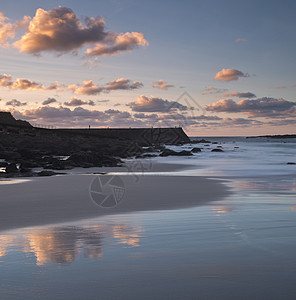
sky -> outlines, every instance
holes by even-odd
[[[189,136],[236,136],[295,133],[296,117],[296,59],[296,35],[295,1],[252,1],[223,0],[193,1],[144,1],[140,0],[82,1],[59,1],[13,0],[0,4],[0,110],[9,111],[18,119],[28,120],[33,126],[38,124],[62,127],[161,127],[182,126]]]

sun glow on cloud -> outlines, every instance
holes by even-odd
[[[145,30],[145,23],[135,26],[132,19],[128,18],[129,10],[118,16],[127,22],[128,27],[112,30],[112,16],[98,16],[97,12],[104,12],[104,7],[98,3],[95,17],[82,18],[83,9],[74,12],[71,8],[61,6],[51,9],[37,8],[31,16],[23,16],[16,20],[8,19],[9,13],[0,13],[0,49],[6,57],[18,56],[14,63],[3,69],[0,78],[1,97],[0,102],[1,110],[11,111],[16,117],[38,123],[78,127],[84,126],[147,127],[171,121],[173,126],[180,124],[179,120],[186,119],[187,131],[200,133],[202,129],[214,129],[213,133],[222,128],[255,128],[269,126],[289,126],[289,131],[296,123],[295,102],[292,95],[294,82],[287,82],[283,79],[265,86],[266,80],[250,62],[241,64],[239,60],[228,61],[221,57],[210,74],[207,69],[199,70],[194,63],[194,58],[210,61],[210,57],[200,49],[200,56],[176,55],[176,38],[170,39],[171,28],[164,28],[163,32],[152,28]],[[252,46],[244,36],[249,36],[247,32],[241,31],[242,36],[231,36],[231,43],[227,42],[230,51],[244,51]],[[185,88],[205,110],[197,110],[177,100],[181,93],[179,88]],[[44,67],[49,61],[55,66],[47,73]],[[32,69],[22,67],[33,61]],[[196,42],[188,40],[193,46],[200,47]],[[161,48],[155,41],[162,39]],[[144,59],[140,56],[146,48]],[[182,62],[185,70],[179,70]],[[216,69],[217,64],[226,67]],[[186,32],[191,32],[192,28],[186,28]],[[238,58],[240,54],[236,52],[234,57]],[[140,53],[132,57],[130,53]],[[64,69],[59,73],[60,65]],[[77,63],[78,58],[83,63]],[[250,76],[246,71],[252,72]],[[55,65],[56,60],[60,61]],[[253,82],[252,86],[247,85]],[[149,33],[149,43],[147,39]]]
[[[12,44],[22,53],[37,54],[44,52],[56,52],[61,54],[68,53],[74,53],[86,44],[94,47],[88,48],[85,53],[90,56],[99,56],[114,55],[126,51],[130,51],[138,47],[148,46],[149,44],[142,33],[136,32],[117,33],[112,31],[105,31],[106,23],[102,17],[91,18],[87,18],[84,24],[76,15],[71,8],[63,7],[59,7],[47,11],[41,8],[37,9],[35,15],[31,20],[26,16],[23,21],[14,24],[8,23],[4,23],[5,20],[2,14],[0,17],[0,26],[2,23],[2,28],[0,32],[0,42],[6,41],[9,37],[13,38],[15,34],[15,30],[22,25],[23,26],[29,22],[26,33],[18,40]]]

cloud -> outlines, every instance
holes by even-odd
[[[48,105],[52,103],[56,103],[58,101],[54,98],[49,98],[41,103],[43,104],[41,105]]]
[[[188,109],[187,106],[185,106],[179,103],[174,101],[170,101],[155,97],[147,97],[143,95],[142,95],[136,99],[137,100],[128,104],[127,104],[133,111],[138,112],[167,112],[179,110],[184,111]]]
[[[81,107],[77,107],[73,109],[61,106],[57,107],[44,106],[32,109],[28,109],[22,112],[15,110],[10,110],[16,118],[21,119],[27,120],[33,123],[35,122],[38,123],[58,126],[61,127],[87,127],[90,125],[94,127],[108,126],[121,127],[129,127],[131,126],[142,127],[146,125],[140,120],[134,119],[129,112],[125,111],[109,110],[102,111],[94,110],[89,110]]]
[[[126,32],[128,33],[120,34],[114,33],[110,33],[107,39],[105,39],[103,43],[99,43],[92,48],[86,49],[86,54],[90,56],[111,56],[116,55],[124,51],[130,51],[141,46],[148,46],[149,44],[142,33],[134,32]]]
[[[64,105],[69,106],[75,106],[88,105],[93,106],[95,105],[94,101],[90,100],[86,101],[73,97],[72,99],[71,97],[71,101],[64,102]]]
[[[99,86],[94,83],[93,80],[83,81],[83,84],[78,84],[70,85],[69,84],[68,89],[72,90],[73,93],[83,95],[94,95],[102,93],[100,92],[105,92],[107,93],[114,90],[131,90],[140,88],[144,85],[140,82],[135,81],[133,82],[129,79],[122,78],[116,79],[118,80],[108,82],[106,86]]]
[[[10,75],[5,74],[1,75],[0,73],[0,86],[7,87],[9,87],[13,85],[12,76]]]
[[[189,117],[193,120],[200,120],[198,121],[202,120],[213,121],[221,120],[223,119],[217,116],[210,116],[202,115],[200,116],[195,116]]]
[[[69,85],[68,87],[73,93],[81,95],[95,95],[100,93],[104,90],[102,89],[104,88],[100,87],[93,82],[93,80],[87,80],[82,83],[83,84],[79,84]]]
[[[284,118],[290,116],[296,117],[296,112],[295,105],[296,107],[296,102],[289,101],[282,99],[278,99],[263,97],[265,98],[261,98],[253,100],[242,100],[237,103],[231,99],[223,99],[213,104],[205,106],[206,111],[236,113],[240,112],[248,114],[249,116],[258,117],[265,117]]]
[[[12,100],[5,103],[7,104],[5,105],[9,106],[18,107],[27,105],[27,103],[25,102],[21,102],[15,99]]]
[[[241,77],[249,77],[249,74],[241,72],[241,71],[234,69],[223,69],[217,73],[214,78],[215,80],[226,81],[230,81],[237,80]]]
[[[241,42],[243,42],[244,43],[248,41],[247,39],[243,38],[238,38],[234,41],[238,43]]]
[[[12,23],[8,22],[9,19],[5,17],[4,16],[2,12],[0,12],[0,43],[3,45],[5,45],[5,41],[6,43],[7,39],[12,38],[15,36],[15,29]]]
[[[26,16],[22,19],[24,20],[13,22],[15,23],[9,22],[9,18],[5,17],[1,11],[0,14],[0,44],[4,47],[6,47],[10,45],[6,43],[9,38],[14,38],[16,33],[16,30],[19,28],[27,26],[27,25],[30,20],[30,18]]]
[[[14,81],[11,75],[3,74],[2,76],[0,73],[0,86],[5,87],[10,89],[31,90],[38,90],[42,91],[51,90],[56,90],[60,91],[60,85],[56,82],[52,83],[48,88],[43,85],[34,81],[27,79],[19,78]]]
[[[216,88],[212,86],[210,86],[208,87],[202,91],[202,95],[212,94],[216,94],[225,92],[228,90],[226,89],[222,89]]]
[[[76,84],[68,85],[67,88],[77,95],[96,95],[102,92],[106,92],[107,93],[114,90],[131,90],[141,88],[143,85],[143,83],[137,81],[133,81],[133,83],[130,79],[120,78],[116,80],[108,82],[106,86],[99,86],[92,81],[94,80],[85,80],[80,84]],[[53,90],[60,91],[64,91],[65,85],[57,82],[53,82],[50,86],[46,87],[44,85],[28,79],[19,78],[14,81],[11,75],[4,74],[0,75],[0,86],[10,89],[30,90],[32,91],[36,90],[43,91],[48,91]],[[106,102],[110,100],[103,100],[100,102]]]
[[[226,97],[230,97],[247,98],[255,98],[256,96],[256,95],[250,92],[240,92],[232,91],[228,93],[224,93],[223,96]]]
[[[71,118],[75,117],[92,118],[99,118],[104,116],[104,113],[99,111],[92,111],[84,109],[80,107],[78,107],[73,110],[70,109],[62,106],[56,107],[45,106],[43,107],[38,107],[40,108],[26,110],[22,113],[23,117],[30,120],[31,119],[44,119],[42,120],[57,122],[56,118],[62,120]]]
[[[265,122],[266,125],[277,126],[283,126],[292,125],[296,125],[296,119],[283,119],[279,120],[274,120],[267,122]]]
[[[19,78],[21,79],[16,79],[16,80],[11,87],[13,89],[30,90],[46,90],[46,88],[42,85],[36,82],[26,79],[25,79]]]
[[[77,17],[73,11],[69,8],[63,7],[59,7],[47,11],[41,8],[37,9],[35,15],[29,24],[28,31],[20,40],[13,44],[19,49],[21,53],[25,53],[38,54],[43,51],[50,51],[67,52],[75,50],[87,43],[91,43],[101,41],[106,37],[107,33],[104,31],[105,23],[104,19],[100,17],[96,18],[90,18],[86,20],[86,27],[82,23]]]
[[[154,120],[158,118],[158,115],[156,114],[147,114],[141,113],[137,113],[133,115],[135,116],[134,117],[141,119],[152,119]]]
[[[162,80],[157,80],[159,81],[152,82],[152,84],[153,88],[157,88],[159,89],[166,90],[171,87],[174,87],[174,85],[169,84],[166,82]]]
[[[114,81],[110,81],[107,85],[105,89],[106,91],[117,90],[130,90],[137,89],[143,87],[143,83],[135,81],[133,82],[131,82],[131,80],[123,78],[120,78]]]
[[[86,54],[90,56],[98,56],[115,55],[123,51],[130,51],[140,46],[144,46],[149,45],[142,33],[136,32],[117,33],[105,30],[106,24],[102,17],[90,18],[85,18],[83,23],[70,8],[64,7],[59,7],[47,11],[41,8],[37,9],[35,15],[30,21],[26,32],[18,41],[14,42],[14,46],[22,53],[26,53],[38,55],[42,52],[46,51],[57,52],[60,54],[71,52],[74,54],[81,48],[86,45],[94,45],[94,47],[87,49]],[[7,32],[11,31],[10,35],[13,35],[13,30],[7,25]]]

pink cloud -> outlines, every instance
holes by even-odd
[[[243,38],[238,38],[234,41],[238,43],[241,42],[243,42],[244,43],[248,41],[247,39]]]
[[[169,88],[174,87],[174,85],[169,84],[163,80],[157,80],[159,81],[152,82],[153,89],[154,88],[159,88],[157,89],[167,90]]]
[[[30,17],[25,16],[22,21],[10,22],[9,18],[5,17],[1,11],[0,13],[0,44],[4,47],[9,46],[9,44],[7,42],[8,39],[13,38],[15,37],[16,31],[19,28],[26,27],[30,20]]]
[[[86,50],[86,54],[90,56],[98,56],[115,55],[124,51],[130,51],[141,46],[148,46],[148,43],[143,34],[138,32],[117,33],[112,31],[106,31],[106,25],[105,21],[102,17],[92,18],[86,18],[83,23],[70,8],[64,7],[60,7],[48,10],[37,8],[35,15],[31,20],[26,17],[23,22],[29,21],[29,25],[25,34],[17,41],[12,44],[22,53],[28,53],[37,55],[45,51],[58,52],[59,54],[70,53],[76,54],[79,49],[86,45],[93,47]],[[0,25],[3,25],[0,31],[0,40],[6,40],[8,36],[14,37],[14,26],[20,26],[20,24],[14,25],[4,22],[4,17],[0,15]],[[90,61],[91,64],[95,61]]]
[[[226,97],[231,97],[246,98],[252,98],[256,97],[256,95],[250,92],[240,92],[232,91],[228,93],[224,93],[223,96]]]
[[[108,91],[115,90],[130,90],[137,89],[143,87],[143,83],[135,81],[133,83],[131,80],[123,78],[116,79],[118,80],[108,82],[106,88],[104,89]]]
[[[94,101],[90,100],[83,100],[73,97],[72,97],[70,101],[68,101],[64,102],[64,105],[69,106],[73,106],[73,107],[77,106],[86,105],[94,106],[95,105]]]
[[[202,95],[215,94],[222,93],[226,91],[227,91],[227,89],[223,89],[212,87],[214,86],[210,86],[206,88],[202,91]]]
[[[56,90],[61,91],[61,85],[57,82],[52,83],[48,88],[43,85],[34,81],[27,79],[19,78],[14,81],[11,75],[3,74],[4,75],[0,75],[0,86],[16,90],[18,89],[23,90],[33,90],[31,91],[38,90],[42,91],[51,90]]]
[[[249,77],[249,75],[238,70],[234,69],[223,69],[217,73],[214,78],[215,80],[226,81],[230,81],[237,80],[241,77]]]
[[[68,89],[72,90],[73,93],[80,95],[95,95],[101,93],[103,90],[103,88],[97,85],[92,81],[94,80],[87,80],[80,84],[76,84],[70,85],[69,84]]]
[[[206,111],[236,113],[240,112],[245,113],[251,116],[256,117],[282,118],[291,117],[296,117],[296,102],[289,101],[282,99],[278,99],[263,97],[265,98],[261,98],[253,100],[242,100],[237,103],[231,99],[222,99],[215,103],[205,106]]]
[[[124,51],[130,51],[140,46],[148,46],[149,44],[142,33],[134,32],[128,32],[123,34],[116,34],[114,33],[109,36],[103,43],[99,43],[92,48],[87,49],[86,54],[90,56],[111,56],[116,55]]]
[[[138,112],[169,112],[179,110],[184,111],[188,109],[187,106],[185,106],[175,101],[171,101],[151,96],[152,97],[149,97],[142,95],[139,97],[137,97],[136,101],[129,103],[128,105],[133,111]]]

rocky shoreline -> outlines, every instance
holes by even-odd
[[[85,168],[98,167],[112,167],[121,166],[123,163],[122,159],[129,158],[146,158],[158,156],[162,157],[173,156],[191,156],[195,153],[200,152],[202,148],[194,147],[194,144],[210,144],[211,142],[203,139],[195,141],[191,141],[181,128],[175,128],[109,129],[63,129],[57,130],[36,128],[26,121],[16,120],[9,112],[0,112],[0,178],[21,177],[48,176],[59,174],[65,174],[65,171],[79,167]],[[179,152],[174,151],[166,148],[165,145],[181,145],[191,143],[193,148],[189,151],[184,150]],[[223,152],[223,150],[218,147],[210,151]],[[218,144],[214,142],[211,144]]]
[[[207,143],[211,142],[204,140],[191,142],[193,146],[191,151],[185,151],[177,152],[166,148],[163,144],[153,145],[142,144],[137,141],[117,138],[108,138],[92,136],[79,135],[69,135],[53,133],[49,130],[41,134],[32,136],[32,134],[15,132],[12,131],[0,132],[0,178],[45,176],[49,176],[59,174],[63,174],[68,170],[78,167],[86,168],[95,167],[110,167],[121,166],[123,162],[122,159],[134,157],[135,158],[143,158],[159,156],[161,157],[172,156],[190,156],[194,153],[200,152],[202,148],[194,147],[194,144]],[[224,150],[219,149],[220,152]]]

